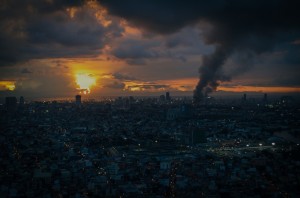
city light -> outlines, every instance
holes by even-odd
[[[65,197],[86,198],[90,197],[129,198],[256,197],[300,197],[300,27],[300,0],[205,1],[159,0],[148,1],[78,0],[0,0],[0,50],[0,198],[35,197]]]

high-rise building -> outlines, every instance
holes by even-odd
[[[15,97],[6,97],[5,102],[6,107],[9,112],[14,112],[17,108],[17,98]]]
[[[80,105],[81,103],[81,95],[76,95],[75,98],[76,103],[75,101],[76,105]]]
[[[246,101],[247,99],[247,95],[245,93],[243,96],[243,101]]]
[[[169,101],[171,100],[170,95],[170,93],[168,92],[166,92],[166,100]]]
[[[264,100],[263,98],[264,102],[267,102],[268,98],[267,100],[267,94],[265,92],[264,96]]]

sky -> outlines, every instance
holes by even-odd
[[[125,0],[12,0],[1,0],[0,9],[0,96],[51,97],[72,97],[78,93],[89,97],[143,95],[156,96],[168,91],[175,95],[194,95],[194,99],[201,99],[204,95],[229,92],[240,93],[252,92],[263,93],[300,93],[300,87],[300,14],[297,0],[213,0],[209,1],[197,0]]]

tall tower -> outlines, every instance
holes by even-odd
[[[81,95],[76,95],[75,98],[76,103],[75,101],[76,105],[80,105],[81,103]]]
[[[170,95],[170,93],[168,92],[166,92],[166,100],[169,101],[171,100]]]
[[[265,101],[263,102],[267,102],[268,98],[267,100],[267,93],[265,93],[264,96],[263,100]]]
[[[245,93],[243,96],[243,101],[246,101],[247,99],[247,95]]]

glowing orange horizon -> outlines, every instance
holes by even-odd
[[[255,92],[276,93],[281,93],[296,92],[300,92],[300,87],[296,87],[278,86],[257,86],[237,85],[227,86],[226,85],[220,85],[217,89],[217,91],[238,92]],[[171,87],[178,90],[179,91],[193,91],[198,83],[199,79],[195,78],[181,78],[183,79],[166,80],[162,80],[156,81],[156,82],[169,85]]]
[[[248,86],[238,85],[236,86],[228,87],[224,86],[220,86],[218,89],[218,91],[222,91],[237,92],[256,92],[273,93],[283,93],[296,92],[300,92],[300,87],[290,87],[272,86],[269,87],[265,86]]]

